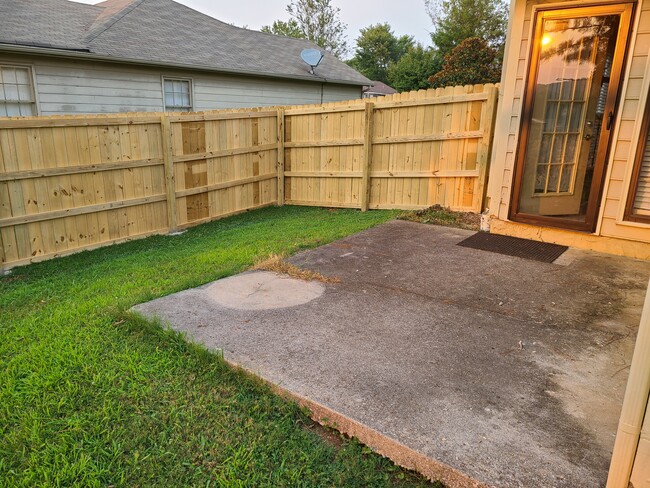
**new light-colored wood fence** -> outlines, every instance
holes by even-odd
[[[7,267],[159,233],[163,233],[277,202],[277,111],[246,110],[206,114],[137,114],[0,119],[0,256],[3,266]]]
[[[163,118],[163,131],[169,155],[169,168],[173,167],[174,178],[169,180],[169,199],[175,201],[175,205],[170,206],[170,229],[183,228],[244,211],[277,203],[278,187],[278,173],[277,169],[278,151],[277,110],[268,111],[179,115]]]
[[[479,85],[415,92],[371,100],[359,100],[314,106],[259,108],[184,114],[151,113],[0,119],[0,260],[4,268],[158,233],[165,233],[255,208],[277,204],[370,208],[423,208],[437,203],[456,209],[480,211],[483,200],[497,87]]]
[[[476,85],[406,93],[375,99],[288,109],[284,113],[286,151],[284,165],[286,202],[291,204],[367,208],[419,209],[438,204],[457,210],[480,211],[485,188],[498,88],[493,85]]]

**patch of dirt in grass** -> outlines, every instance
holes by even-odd
[[[461,228],[462,229],[480,231],[480,214],[469,212],[461,212],[453,211],[448,208],[443,207],[439,205],[435,205],[426,209],[406,213],[399,216],[398,219],[415,222]]]
[[[251,269],[254,270],[262,270],[269,271],[290,276],[291,277],[308,281],[320,281],[326,283],[338,283],[340,280],[336,277],[329,277],[317,272],[301,268],[286,261],[281,255],[271,254],[269,257],[255,264]]]
[[[316,422],[307,416],[309,412],[302,412],[307,417],[301,419],[302,426],[304,429],[314,433],[328,444],[336,448],[340,448],[344,447],[346,440],[342,434],[332,429],[326,427]]]
[[[302,428],[317,435],[318,437],[338,451],[345,448],[347,444],[359,442],[356,438],[352,438],[344,434],[339,432],[334,428],[325,426],[320,424],[309,417],[309,410],[302,410],[303,415],[300,419],[300,424]],[[433,488],[446,488],[442,482],[438,481],[431,481],[415,471],[395,465],[387,470],[390,474],[391,485],[400,486],[407,484],[417,486],[425,486]],[[372,449],[360,443],[361,453],[366,456],[374,453]]]

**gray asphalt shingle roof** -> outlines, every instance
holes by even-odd
[[[307,48],[318,48],[315,44],[305,40],[282,37],[232,26],[170,0],[109,0],[93,6],[64,0],[0,0],[0,45],[5,44],[80,51],[100,57],[173,66],[185,66],[219,71],[288,78],[306,79],[363,85],[372,84],[366,77],[328,53],[313,75],[309,74],[309,68],[300,58],[300,52]]]

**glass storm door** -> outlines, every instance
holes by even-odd
[[[543,11],[537,13],[531,65],[523,109],[521,136],[517,159],[511,216],[513,220],[583,230],[593,230],[600,196],[610,135],[614,120],[632,5],[623,4]]]

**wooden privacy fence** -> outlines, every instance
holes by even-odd
[[[290,204],[383,209],[418,209],[437,204],[456,210],[482,211],[498,89],[495,85],[475,85],[405,93],[375,99],[288,109],[284,111],[285,136],[284,149],[285,202]]]
[[[149,113],[0,119],[0,257],[3,268],[140,237],[177,230],[236,213],[275,204],[316,205],[338,207],[414,209],[439,204],[459,210],[481,211],[486,181],[497,88],[490,84],[414,92],[371,100],[357,100],[316,106],[278,107],[181,114]]]

